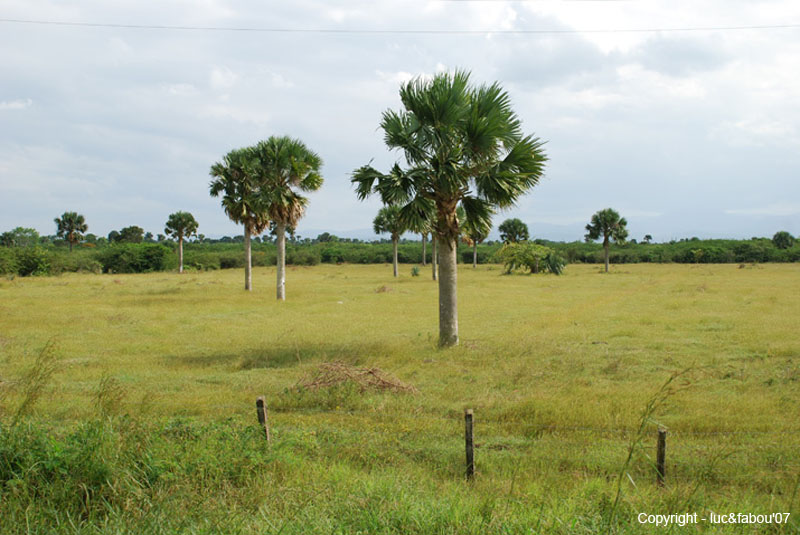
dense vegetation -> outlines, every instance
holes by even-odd
[[[66,242],[57,240],[23,247],[0,247],[0,274],[43,275],[67,272],[104,272],[127,273],[172,270],[178,270],[177,242],[165,241],[158,243],[80,244],[70,254]],[[615,264],[642,263],[753,263],[800,261],[800,243],[795,242],[791,248],[780,249],[768,238],[756,238],[748,240],[702,240],[694,238],[666,243],[628,243],[610,248],[610,263]],[[307,265],[346,263],[359,264],[392,263],[392,243],[387,240],[373,242],[345,241],[327,235],[328,241],[308,240],[287,242],[287,265]],[[184,263],[186,269],[203,270],[243,268],[245,260],[242,244],[234,238],[185,243]],[[603,263],[603,248],[601,243],[535,241],[554,250],[569,263]],[[253,266],[276,265],[277,251],[273,242],[253,242]],[[398,247],[398,259],[401,264],[421,263],[422,245],[420,241],[400,240]],[[495,256],[503,243],[488,242],[477,245],[477,263],[503,262]],[[458,259],[463,263],[472,263],[473,253],[470,244],[460,243]],[[427,248],[427,260],[431,259],[431,247]]]

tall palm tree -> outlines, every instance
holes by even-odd
[[[400,207],[396,206],[384,206],[378,213],[373,222],[373,228],[376,234],[389,233],[393,244],[393,271],[394,277],[398,277],[398,244],[400,236],[408,229],[400,216]]]
[[[460,230],[455,210],[461,202],[470,221],[489,221],[493,207],[507,207],[538,183],[543,173],[546,159],[540,139],[523,135],[520,122],[511,107],[509,96],[497,83],[475,87],[470,86],[468,72],[458,71],[452,74],[441,73],[429,78],[416,78],[401,86],[400,95],[404,110],[384,112],[381,124],[387,146],[402,152],[408,168],[402,173],[383,174],[368,165],[358,169],[352,174],[357,194],[362,199],[376,191],[385,204],[400,204],[403,218],[410,222],[424,218],[430,211],[435,213],[434,235],[440,251],[439,292],[439,345],[443,347],[458,344],[457,297],[457,269],[456,246]]]
[[[178,240],[179,262],[179,273],[183,273],[183,243],[184,239],[197,234],[198,224],[192,214],[188,212],[180,211],[169,215],[168,220],[165,226],[165,234],[173,237]]]
[[[271,136],[268,140],[259,142],[254,148],[255,158],[253,173],[260,187],[260,197],[264,204],[268,218],[274,223],[277,240],[277,300],[285,300],[285,281],[286,229],[295,227],[302,216],[309,200],[297,191],[308,192],[318,190],[324,182],[320,172],[323,162],[319,155],[307,148],[302,141],[285,136]]]
[[[70,251],[72,253],[73,245],[79,243],[82,238],[84,233],[88,230],[88,226],[85,222],[84,216],[75,212],[66,212],[59,218],[55,218],[54,221],[57,226],[57,235],[63,238],[68,242]]]
[[[253,163],[254,156],[252,148],[234,149],[224,157],[222,162],[215,163],[211,168],[210,175],[215,178],[210,184],[210,194],[214,197],[221,197],[221,203],[227,216],[236,223],[244,225],[245,265],[245,290],[250,291],[252,287],[252,270],[251,235],[263,232],[269,224],[269,220],[258,183],[253,177],[249,170]]]
[[[585,239],[588,243],[603,237],[605,272],[608,273],[609,269],[609,247],[611,238],[618,244],[624,243],[628,235],[627,222],[624,218],[620,217],[619,213],[610,208],[599,211],[593,215],[589,224],[585,227],[587,231]]]

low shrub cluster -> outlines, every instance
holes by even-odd
[[[140,273],[166,270],[168,265],[168,258],[171,254],[171,250],[166,246],[159,244],[117,244],[100,250],[97,259],[102,267],[102,271],[108,273]]]
[[[177,245],[171,242],[157,243],[128,243],[82,246],[69,253],[66,247],[53,244],[30,246],[0,246],[0,274],[25,276],[59,274],[65,272],[92,272],[137,273],[175,269],[177,265]],[[611,245],[610,262],[615,264],[638,263],[734,263],[800,262],[800,241],[781,249],[768,238],[756,238],[749,240],[702,240],[692,239],[655,244],[630,242],[623,245]],[[390,242],[296,242],[287,244],[286,260],[289,265],[313,266],[322,263],[376,264],[392,262],[392,246]],[[184,268],[198,270],[239,269],[244,266],[245,257],[242,243],[185,243]],[[603,250],[601,244],[580,242],[555,242],[544,240],[535,240],[530,243],[553,250],[552,264],[555,269],[559,262],[579,263],[603,263]],[[254,266],[275,266],[277,257],[276,246],[272,243],[253,242],[252,261]],[[398,248],[398,258],[401,263],[416,264],[422,261],[422,242],[401,241]],[[477,263],[506,262],[496,256],[504,244],[497,242],[479,244],[477,251]],[[458,258],[461,263],[472,264],[473,247],[460,243]],[[429,244],[426,250],[426,261],[431,262],[432,248]]]
[[[496,262],[504,264],[507,274],[517,269],[525,269],[532,273],[545,272],[560,275],[564,270],[565,262],[553,249],[531,242],[526,241],[522,242],[505,244],[500,250],[496,252],[493,258]]]
[[[780,249],[768,238],[756,238],[749,240],[702,240],[693,238],[684,240],[654,244],[629,242],[623,245],[611,245],[609,258],[611,263],[619,264],[630,263],[735,263],[793,262],[800,261],[800,246],[796,245],[790,248]],[[572,242],[568,243],[537,240],[537,242],[552,248],[560,253],[571,263],[603,263],[603,250],[599,243]]]

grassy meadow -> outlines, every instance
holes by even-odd
[[[58,277],[0,279],[0,533],[661,533],[800,533],[800,322],[800,264],[724,265],[631,264],[601,275],[598,266],[568,265],[564,275],[503,275],[499,265],[459,266],[459,348],[437,350],[437,288],[427,267],[415,278],[407,264],[395,280],[388,265],[325,265],[287,268],[287,302],[275,301],[275,268],[254,268],[254,292],[243,291],[243,270],[133,275],[66,274]],[[359,367],[377,367],[416,389],[414,393],[364,391],[351,384],[311,391],[293,387],[324,363],[336,361]],[[655,527],[638,523],[637,514],[792,512],[789,525]],[[476,479],[464,481],[464,408],[475,410]],[[656,487],[654,465],[657,424],[668,428],[666,487]],[[255,397],[267,397],[273,442],[268,446],[256,421]]]

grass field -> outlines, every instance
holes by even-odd
[[[389,266],[325,265],[288,270],[286,303],[274,300],[274,268],[254,269],[254,292],[244,293],[241,270],[178,274],[86,275],[0,280],[0,532],[5,533],[626,533],[653,532],[800,533],[800,339],[800,265],[621,265],[605,276],[594,266],[569,265],[564,276],[503,275],[499,266],[459,266],[460,347],[437,350],[437,291],[428,267],[416,278],[405,265],[396,281]],[[348,385],[306,393],[292,387],[326,361],[377,368],[418,389],[416,393],[365,392]],[[788,525],[730,526],[708,524],[657,529],[637,522],[637,514],[792,512]],[[464,408],[475,409],[476,480],[464,482]],[[653,464],[657,423],[668,428],[666,488],[657,488]],[[268,447],[259,432],[253,402],[266,395],[274,440]],[[637,430],[649,402],[653,413],[640,434]],[[659,389],[677,372],[684,371],[659,396]],[[29,411],[17,410],[27,397]]]

